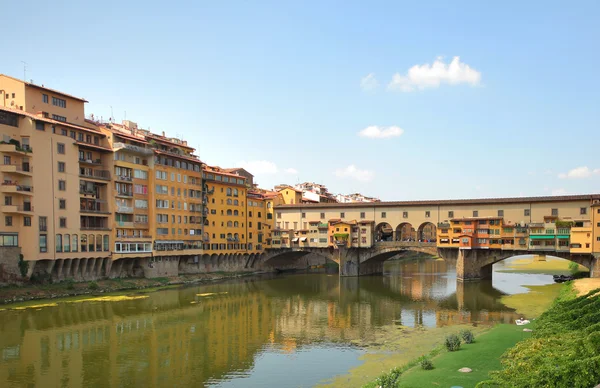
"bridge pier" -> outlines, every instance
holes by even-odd
[[[473,280],[492,279],[492,264],[487,264],[491,255],[489,250],[481,250],[459,249],[456,267],[457,279],[465,281]]]

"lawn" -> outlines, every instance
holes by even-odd
[[[419,365],[407,371],[400,377],[398,387],[410,388],[443,387],[459,386],[465,388],[474,387],[478,382],[489,379],[488,373],[493,370],[501,369],[500,357],[506,350],[522,339],[529,337],[530,333],[523,332],[524,326],[520,326],[505,324],[500,324],[476,338],[474,344],[463,344],[458,352],[444,352],[432,359],[434,366],[434,370],[422,370]],[[472,373],[462,373],[457,371],[465,366],[472,369]]]

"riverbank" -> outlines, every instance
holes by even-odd
[[[209,273],[145,279],[147,278],[125,278],[105,279],[87,282],[76,282],[68,280],[50,284],[29,284],[21,286],[8,286],[0,288],[0,305],[19,303],[35,300],[65,298],[83,295],[92,295],[136,290],[137,291],[150,292],[192,284],[201,284],[242,277],[258,275],[264,272],[215,272]]]
[[[395,387],[452,386],[473,387],[479,382],[488,378],[489,373],[502,367],[500,360],[501,355],[531,333],[522,331],[529,326],[518,326],[514,324],[499,324],[492,327],[453,326],[424,330],[420,337],[426,338],[410,338],[406,346],[409,350],[399,355],[378,354],[380,358],[387,361],[378,366],[376,356],[368,353],[364,357],[365,363],[349,372],[351,376],[357,373],[367,374],[371,371],[370,382],[346,386],[362,386],[366,388],[378,387],[375,378],[382,372],[387,373],[393,368],[398,368],[402,373]],[[502,302],[508,308],[513,309],[532,321],[551,307],[568,285],[552,284],[543,286],[528,286],[529,292],[502,297]],[[475,333],[475,344],[463,344],[459,352],[449,352],[442,346],[446,335],[459,333],[464,327]],[[423,370],[417,360],[424,355],[429,357],[434,365],[434,370]],[[469,373],[457,372],[462,367],[468,367],[473,371]],[[344,381],[338,377],[337,381]]]

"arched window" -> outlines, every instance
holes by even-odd
[[[95,248],[95,236],[92,234],[89,235],[88,246],[88,251],[90,252],[94,252]]]
[[[228,233],[227,236],[227,238],[232,238],[232,233]]]
[[[64,252],[69,252],[71,251],[70,244],[71,240],[70,239],[70,234],[65,234],[63,239],[64,247]]]
[[[232,205],[232,201],[229,197],[229,199],[227,199],[227,205]]]
[[[232,210],[231,209],[227,209],[227,215],[230,216],[232,215]]]
[[[238,196],[238,189],[234,188],[233,190],[233,194],[234,196]]]
[[[226,193],[227,196],[231,196],[232,194],[232,192],[231,188],[227,188]]]
[[[239,225],[238,221],[235,221],[234,223],[234,227],[238,227]]]
[[[72,236],[72,241],[71,248],[72,252],[77,252],[78,250],[78,236],[79,235],[75,234],[73,235]]]
[[[83,252],[87,252],[88,248],[87,243],[87,235],[83,234],[82,236],[81,234],[81,251]]]
[[[239,214],[238,210],[234,210],[233,214],[234,216],[238,216]]]
[[[109,235],[104,235],[103,238],[103,250],[105,251],[109,251]]]
[[[61,234],[57,234],[56,237],[56,242],[55,244],[56,252],[62,252],[63,247],[62,244],[62,236]]]
[[[267,208],[271,209],[270,208],[272,207],[272,203],[270,202],[267,203]]]
[[[96,234],[96,250],[97,252],[101,252],[102,250],[102,235],[98,234],[97,236]]]
[[[227,223],[227,227],[232,227],[233,225],[232,221],[228,221]]]
[[[233,204],[237,206],[239,203],[239,202],[236,198],[233,202]]]
[[[239,239],[239,234],[237,233],[235,233],[234,236],[235,239]]]

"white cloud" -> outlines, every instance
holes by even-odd
[[[583,167],[578,167],[571,170],[566,173],[561,173],[557,176],[562,179],[577,179],[588,178],[594,175],[600,175],[600,169],[596,169],[592,170],[586,166],[581,166]]]
[[[286,170],[285,168],[285,173],[290,174],[296,174],[299,172],[294,168],[287,168]]]
[[[238,166],[245,169],[254,175],[270,174],[274,174],[278,172],[278,169],[275,163],[269,161],[263,160],[257,161],[243,161],[238,163]]]
[[[399,90],[405,92],[410,92],[416,89],[436,88],[443,84],[455,85],[460,84],[468,84],[472,86],[476,86],[480,84],[481,78],[481,73],[468,65],[460,61],[460,57],[455,56],[449,64],[444,63],[442,57],[438,57],[432,64],[415,65],[409,69],[405,76],[398,73],[394,74],[388,88],[392,90]]]
[[[371,73],[361,79],[360,84],[361,89],[365,91],[372,91],[376,89],[379,85],[379,83],[375,77],[375,73]]]
[[[371,171],[358,169],[355,165],[350,165],[343,169],[339,169],[335,171],[335,176],[343,178],[347,177],[363,182],[367,182],[372,179],[374,174]]]
[[[553,196],[557,196],[564,195],[568,194],[566,190],[563,188],[559,188],[557,189],[553,189],[551,193]]]
[[[404,133],[403,129],[397,126],[384,127],[376,126],[368,126],[359,132],[358,135],[362,137],[373,138],[385,138],[396,137],[400,136]]]

